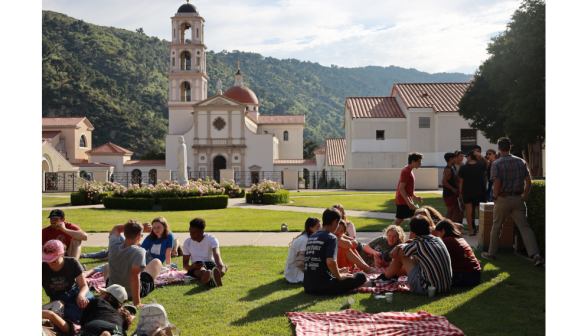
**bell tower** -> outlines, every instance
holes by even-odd
[[[171,17],[172,25],[172,39],[170,45],[170,54],[168,79],[169,85],[169,134],[183,134],[189,130],[193,123],[192,105],[207,98],[207,83],[209,78],[206,73],[206,56],[205,52],[207,48],[204,43],[204,19],[200,16],[196,7],[188,2],[180,6],[175,16]]]

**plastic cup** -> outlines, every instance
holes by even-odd
[[[428,286],[428,291],[429,297],[433,297],[435,294],[436,288],[431,286],[429,288]]]
[[[191,278],[190,276],[186,274],[184,279],[184,283],[186,284],[190,284],[191,282]]]
[[[388,303],[392,303],[393,299],[393,292],[387,292],[386,294],[385,292],[386,300]]]
[[[349,297],[343,304],[344,309],[349,307],[355,303],[353,298],[351,297]]]

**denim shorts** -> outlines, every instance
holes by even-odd
[[[205,261],[203,262],[206,270],[211,270],[216,266],[215,262]],[[198,277],[194,275],[194,270],[191,270],[187,272],[187,275],[192,276],[190,277],[198,278]]]
[[[411,292],[419,294],[428,294],[428,290],[422,287],[421,285],[420,268],[417,264],[411,271],[409,275],[408,276],[408,280],[407,282],[411,291]]]

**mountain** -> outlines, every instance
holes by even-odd
[[[107,142],[112,142],[135,152],[133,159],[147,152],[163,152],[165,147],[164,136],[167,132],[168,70],[169,42],[127,30],[89,24],[66,15],[50,11],[42,11],[42,87],[43,101],[42,115],[47,117],[70,116],[87,116],[95,127],[92,140],[95,147]],[[327,67],[314,63],[288,59],[282,60],[253,53],[224,50],[220,52],[207,51],[207,73],[210,78],[208,92],[210,97],[216,93],[215,84],[219,77],[225,90],[234,83],[237,61],[241,62],[245,85],[255,92],[259,100],[261,114],[306,114],[304,136],[323,145],[327,137],[343,137],[343,107],[346,96],[389,96],[394,82],[467,82],[472,75],[456,73],[443,73],[431,74],[412,69],[372,66],[356,68]]]

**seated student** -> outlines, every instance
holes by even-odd
[[[48,328],[47,335],[66,336],[71,336],[75,335],[75,331],[74,326],[72,321],[62,318],[54,312],[50,310],[42,310],[42,320],[47,320],[50,322],[43,321],[43,331],[46,331]]]
[[[107,287],[114,284],[120,285],[124,287],[129,297],[137,307],[144,307],[140,299],[146,296],[154,290],[154,280],[161,271],[162,265],[160,259],[154,259],[148,264],[146,264],[146,251],[139,246],[141,235],[144,229],[144,225],[138,221],[134,220],[130,220],[122,225],[115,225],[109,234],[109,261],[104,270],[104,277]],[[124,244],[120,241],[120,235],[124,232],[125,240]]]
[[[462,238],[462,234],[457,230],[453,222],[449,219],[445,219],[437,224],[436,229],[438,235],[443,241],[450,255],[453,275],[452,278],[452,286],[470,287],[479,285],[481,280],[481,267],[474,253],[468,243]]]
[[[445,219],[441,214],[441,213],[434,208],[430,206],[423,206],[419,209],[424,209],[428,211],[428,213],[432,220],[435,225],[444,219]],[[454,223],[457,229],[461,231],[463,229],[463,225],[459,223]],[[416,216],[416,211],[415,214]]]
[[[126,335],[125,331],[129,329],[132,322],[132,318],[130,312],[122,308],[122,305],[128,298],[125,288],[119,285],[114,284],[106,288],[102,288],[100,296],[91,301],[84,311],[80,323],[81,327],[80,336]]]
[[[346,223],[346,229],[345,234],[349,237],[353,239],[355,239],[356,235],[356,231],[355,227],[353,223],[347,219],[344,208],[341,204],[336,204],[332,207],[336,209],[341,213],[342,218]]]
[[[418,215],[412,218],[409,223],[410,229],[416,235],[412,243],[399,245],[390,253],[394,259],[386,271],[380,278],[384,280],[400,277],[403,266],[408,276],[408,282],[411,292],[422,294],[428,294],[428,288],[433,285],[436,289],[436,293],[442,293],[448,291],[451,286],[452,274],[450,257],[444,243],[437,237],[430,234],[431,220],[427,217]]]
[[[64,317],[74,322],[79,322],[84,308],[88,305],[89,300],[94,298],[93,294],[89,292],[89,288],[84,277],[82,267],[77,259],[70,257],[64,257],[64,246],[62,242],[58,240],[50,240],[43,246],[42,258],[43,262],[42,267],[42,286],[51,301],[60,300],[65,303]]]
[[[384,229],[383,231],[385,235],[375,238],[367,244],[360,244],[356,249],[366,264],[372,267],[387,267],[391,259],[389,256],[390,252],[399,244],[406,242],[406,237],[403,229],[399,226],[393,224]],[[382,254],[385,257],[381,258]]]
[[[289,250],[284,271],[284,275],[287,281],[291,283],[298,283],[303,281],[304,275],[304,259],[307,240],[310,236],[321,228],[321,223],[319,219],[315,217],[309,217],[305,223],[305,228],[303,232],[295,238],[292,241],[289,246]]]
[[[221,279],[229,268],[223,263],[220,253],[218,240],[213,236],[205,232],[206,224],[204,220],[200,218],[195,218],[190,223],[190,237],[185,240],[183,247],[183,268],[188,271],[187,275],[200,279],[202,284],[208,284],[212,287],[219,287],[223,285]]]
[[[151,225],[152,229],[150,234],[143,240],[141,247],[150,253],[152,257],[160,260],[164,264],[171,265],[171,256],[174,243],[174,236],[171,232],[165,217],[159,216],[152,221]]]
[[[341,294],[349,291],[361,286],[370,286],[365,273],[361,272],[353,274],[346,273],[348,269],[339,269],[336,262],[337,250],[337,239],[334,233],[341,218],[339,211],[333,208],[329,208],[324,211],[322,216],[323,226],[319,231],[311,235],[307,243],[305,257],[305,265],[303,285],[306,293],[319,295],[330,294]]]
[[[56,209],[57,210],[52,210],[48,218],[51,225],[42,229],[42,245],[44,245],[47,241],[55,239],[60,240],[65,246],[65,255],[79,260],[81,253],[81,247],[82,241],[86,241],[89,236],[76,225],[72,223],[65,222],[65,215],[62,210]]]
[[[356,266],[368,274],[380,274],[381,272],[368,266],[360,256],[358,252],[354,249],[359,245],[356,240],[348,237],[344,234],[347,230],[346,223],[342,218],[337,229],[334,234],[338,238],[337,266],[340,268],[350,268]]]

